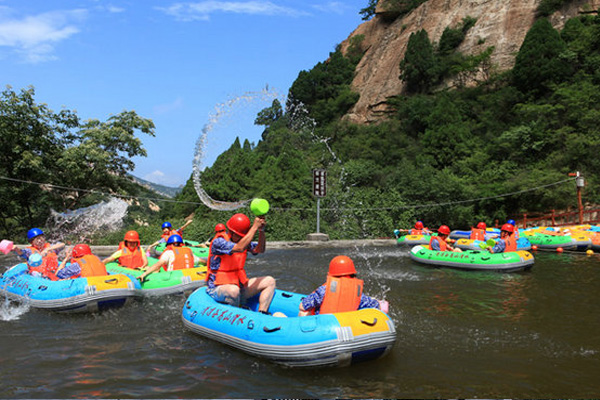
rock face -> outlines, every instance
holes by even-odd
[[[540,0],[429,0],[399,19],[384,1],[380,0],[373,18],[359,26],[341,46],[343,53],[348,48],[350,39],[357,35],[365,35],[361,45],[365,53],[356,69],[356,74],[352,84],[353,89],[360,94],[360,99],[344,118],[360,124],[376,122],[385,117],[386,101],[388,97],[401,94],[405,85],[399,78],[400,73],[399,65],[404,56],[410,34],[425,28],[432,42],[438,42],[446,27],[456,28],[461,25],[463,18],[469,16],[477,19],[476,23],[467,33],[465,39],[457,50],[464,54],[479,54],[491,45],[495,47],[491,60],[493,68],[498,71],[510,69],[514,64],[515,57],[528,31],[534,22]],[[570,2],[552,16],[550,20],[555,28],[561,29],[566,20],[583,12],[597,10],[600,6],[600,0],[575,0]]]

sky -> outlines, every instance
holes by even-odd
[[[8,85],[17,92],[33,85],[36,103],[45,103],[55,112],[65,109],[76,111],[81,120],[96,119],[102,121],[123,111],[135,111],[140,117],[152,119],[156,126],[155,137],[139,133],[148,154],[146,158],[136,157],[134,175],[152,182],[174,187],[185,184],[192,173],[196,144],[204,126],[210,126],[201,161],[202,168],[212,165],[217,156],[231,146],[236,137],[257,143],[263,129],[252,124],[259,110],[269,106],[274,98],[283,99],[300,71],[309,70],[323,60],[363,22],[359,11],[368,5],[368,0],[319,1],[315,0],[194,1],[190,2],[147,0],[0,0],[0,67],[2,90]]]

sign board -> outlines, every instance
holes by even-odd
[[[314,169],[313,172],[313,192],[314,196],[319,197],[326,197],[326,170],[322,169]]]

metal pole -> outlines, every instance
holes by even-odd
[[[319,233],[320,233],[320,197],[317,197],[317,228],[316,232]]]

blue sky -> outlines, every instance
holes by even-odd
[[[202,166],[210,166],[217,155],[229,147],[236,136],[257,143],[261,130],[252,124],[258,110],[270,105],[272,98],[236,102],[236,99],[264,91],[268,86],[268,93],[284,96],[300,71],[309,69],[320,62],[362,22],[359,11],[368,5],[368,0],[319,1],[313,0],[198,1],[194,2],[123,0],[108,1],[92,0],[0,0],[0,65],[2,90],[8,85],[18,91],[31,85],[36,89],[36,102],[47,104],[54,112],[64,108],[76,111],[82,119],[104,120],[124,110],[133,110],[143,117],[152,119],[156,125],[156,138],[141,135],[149,157],[136,159],[135,175],[154,182],[171,186],[183,185],[191,174],[196,142],[204,126],[224,109],[227,117],[219,117],[208,135]]]

